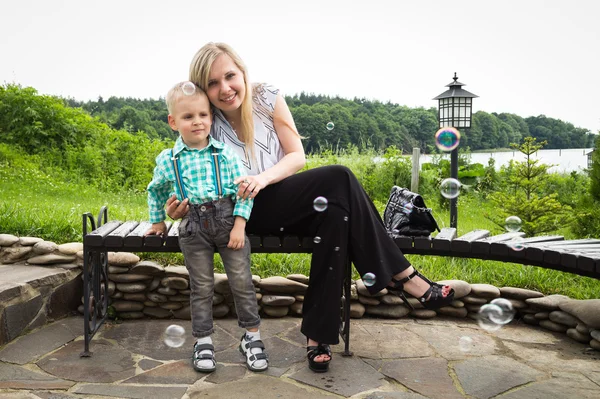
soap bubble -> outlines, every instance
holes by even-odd
[[[508,323],[513,320],[515,314],[515,310],[513,308],[512,303],[508,299],[502,298],[496,298],[489,303],[496,306],[498,306],[501,310],[501,314],[499,315],[495,313],[490,313],[490,319],[496,323],[503,325]]]
[[[167,346],[175,348],[181,347],[185,342],[185,330],[181,325],[172,324],[174,325],[169,325],[166,329],[164,333],[164,341]]]
[[[502,310],[499,306],[489,303],[491,304],[486,304],[481,307],[478,314],[477,320],[480,327],[487,331],[495,331],[501,328],[501,324],[498,323],[494,320],[502,319]]]
[[[505,223],[505,227],[507,231],[512,232],[517,232],[521,229],[522,225],[522,220],[517,216],[510,216],[506,218]]]
[[[335,126],[333,122],[328,122],[326,126],[327,130],[329,130],[329,131],[333,130]]]
[[[344,218],[343,218],[346,223],[349,219],[348,216],[344,216]]]
[[[522,240],[516,239],[514,240],[508,241],[507,244],[509,247],[510,248],[515,251],[522,251],[525,247],[525,246]]]
[[[338,252],[340,249],[341,248],[336,246],[334,249],[334,251]]]
[[[374,273],[368,272],[370,273],[367,273],[362,276],[362,280],[365,286],[373,286],[376,282],[376,276]]]
[[[181,87],[182,91],[185,95],[193,95],[196,91],[196,87],[194,83],[189,81],[184,83],[183,83]]]
[[[435,143],[438,149],[442,151],[447,152],[451,151],[457,148],[459,144],[460,140],[460,134],[458,130],[452,127],[445,127],[438,130],[435,135]]]
[[[462,352],[470,352],[473,346],[473,340],[471,337],[467,336],[462,336],[459,340],[459,347]]]
[[[402,212],[408,215],[409,214],[413,211],[414,205],[411,203],[409,202],[405,204],[402,209]]]
[[[321,212],[325,211],[327,208],[328,202],[326,198],[321,196],[320,196],[314,199],[313,206],[316,211]]]
[[[451,178],[445,178],[440,184],[440,189],[442,196],[449,199],[456,198],[460,194],[460,190],[461,184],[457,179]]]
[[[317,244],[321,242],[321,237],[317,236],[315,236],[313,240],[313,242]]]

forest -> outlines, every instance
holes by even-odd
[[[437,108],[410,108],[402,105],[357,98],[351,100],[342,98],[303,93],[285,97],[299,131],[304,138],[305,151],[310,154],[347,147],[351,144],[361,148],[383,149],[394,145],[405,153],[410,153],[414,147],[419,147],[424,154],[434,152],[434,134],[438,128]],[[546,149],[571,148],[588,148],[593,146],[594,137],[589,130],[575,126],[571,123],[542,115],[525,117],[508,113],[479,111],[473,114],[472,127],[462,132],[461,146],[473,151],[508,148],[511,143],[519,143],[525,137],[530,136],[542,141],[547,141]],[[167,124],[167,111],[163,99],[141,99],[112,97],[106,100],[100,97],[97,101],[80,102],[70,99],[65,100],[69,106],[81,108],[116,130],[124,130],[131,133],[142,132],[155,139],[164,138],[175,139],[176,135]],[[325,128],[329,122],[333,122],[335,127],[332,131]]]

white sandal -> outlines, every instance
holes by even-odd
[[[268,356],[265,350],[265,346],[261,340],[249,341],[245,341],[246,334],[244,334],[241,339],[239,347],[240,352],[245,355],[246,359],[246,365],[249,370],[256,372],[265,371],[268,367]],[[260,368],[254,366],[255,362],[259,360],[265,360],[265,366]],[[261,353],[252,354],[251,349],[256,348],[261,349]]]
[[[194,346],[194,350],[192,360],[193,366],[195,370],[201,372],[208,373],[212,372],[216,370],[216,361],[214,355],[214,346],[211,344],[200,344],[196,343]],[[198,362],[202,360],[212,360],[212,367],[201,367]],[[201,352],[206,350],[210,350],[212,352],[209,354],[201,354]]]

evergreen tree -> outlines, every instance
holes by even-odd
[[[506,218],[510,216],[518,216],[522,222],[521,230],[528,236],[534,236],[538,234],[554,231],[567,225],[571,222],[571,207],[561,204],[557,199],[557,193],[546,195],[542,189],[544,184],[548,178],[548,170],[552,165],[541,164],[530,156],[545,146],[546,141],[538,142],[534,137],[526,137],[520,145],[512,143],[511,147],[517,149],[526,156],[526,160],[522,162],[512,162],[507,171],[507,185],[503,190],[490,194],[488,198],[494,203],[496,210],[494,215],[486,215],[487,218],[504,229]]]

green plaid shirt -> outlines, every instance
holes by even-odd
[[[209,145],[201,150],[189,148],[179,136],[172,151],[175,156],[179,155],[179,162],[184,188],[191,204],[199,204],[219,199],[212,152],[220,153],[219,159],[222,193],[222,197],[231,197],[235,204],[233,215],[249,219],[254,199],[249,199],[245,201],[236,201],[238,186],[233,183],[236,178],[244,176],[246,171],[237,155],[225,144],[209,136]],[[165,149],[157,157],[153,178],[147,188],[148,194],[149,220],[152,224],[164,221],[166,217],[165,206],[166,200],[175,193],[181,202],[183,199],[177,189],[173,163],[171,159],[171,149]]]

